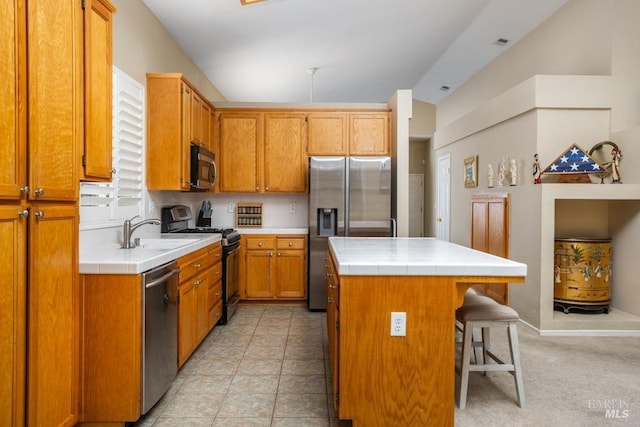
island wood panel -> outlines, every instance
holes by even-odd
[[[455,305],[457,292],[454,278],[445,277],[340,276],[339,379],[339,416],[343,419],[352,419],[356,426],[453,425],[454,415]],[[390,337],[390,311],[407,312],[407,337]]]
[[[141,408],[142,298],[141,275],[83,275],[83,298],[84,342],[83,379],[84,389],[82,405],[85,421],[109,421],[136,420],[140,415]]]
[[[339,314],[332,314],[332,318],[339,316],[338,349],[338,365],[332,364],[332,371],[338,371],[338,414],[341,419],[352,419],[354,427],[425,425],[454,426],[455,311],[462,303],[465,291],[475,283],[494,283],[505,282],[503,277],[470,276],[466,277],[436,276],[344,276],[339,276]],[[407,312],[407,337],[390,337],[390,315],[392,311]],[[511,283],[523,283],[524,277],[508,277]]]

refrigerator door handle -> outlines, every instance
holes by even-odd
[[[397,237],[397,224],[395,218],[390,218],[391,225],[392,237]]]

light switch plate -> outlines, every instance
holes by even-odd
[[[235,202],[228,202],[228,213],[235,213]]]

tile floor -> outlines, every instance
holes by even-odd
[[[331,402],[331,380],[327,349],[326,316],[324,312],[309,312],[305,306],[241,306],[228,324],[215,327],[179,372],[174,384],[156,406],[137,422],[135,426],[237,426],[318,427],[351,426],[350,422],[338,421]]]

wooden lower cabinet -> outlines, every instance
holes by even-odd
[[[142,390],[143,302],[142,276],[138,274],[86,274],[82,276],[83,336],[82,415],[85,422],[119,422],[136,421],[141,415]],[[221,246],[219,242],[180,258],[178,262],[182,270],[180,277],[178,313],[178,352],[176,362],[180,365],[184,363],[199,343],[215,325],[221,316]],[[220,313],[216,319],[215,313]]]
[[[475,249],[505,258],[509,258],[509,204],[510,198],[508,193],[490,193],[486,194],[476,194],[472,196],[471,248]],[[509,305],[509,283],[488,283],[474,285],[475,289],[502,304]]]
[[[0,425],[16,426],[29,425],[74,425],[79,419],[80,359],[80,335],[79,288],[77,260],[78,254],[78,210],[76,204],[52,204],[43,203],[28,205],[0,205],[0,334]],[[19,214],[29,212],[28,219]]]
[[[245,264],[244,282],[241,286],[241,295],[243,299],[266,300],[302,300],[306,298],[307,282],[307,267],[306,263],[307,257],[307,235],[246,235],[245,240]]]
[[[178,368],[183,365],[215,325],[222,315],[222,282],[221,245],[219,242],[178,259],[178,265],[181,270],[178,291]]]
[[[142,293],[141,276],[136,274],[126,275],[100,275],[86,274],[82,276],[83,312],[83,390],[82,409],[84,422],[100,422],[134,421],[138,419],[141,413],[142,344]]]

